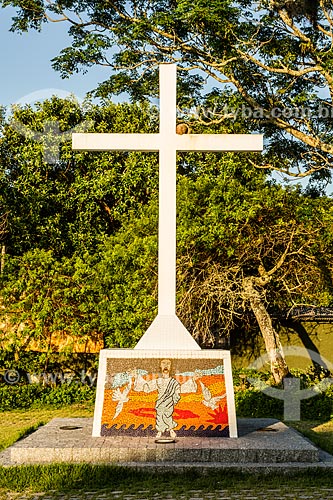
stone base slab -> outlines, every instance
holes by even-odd
[[[260,467],[270,464],[274,467],[287,463],[297,465],[303,464],[320,465],[319,450],[299,433],[276,420],[270,419],[238,419],[239,438],[197,438],[193,437],[179,438],[173,443],[164,444],[156,443],[153,437],[92,437],[92,418],[56,418],[27,437],[19,441],[9,448],[11,465],[39,463],[43,464],[55,462],[120,464],[167,466],[193,464],[214,464],[232,468],[238,466],[246,467],[250,464]]]

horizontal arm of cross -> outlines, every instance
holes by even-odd
[[[175,142],[177,151],[197,151],[206,152],[211,151],[230,152],[245,151],[249,152],[262,151],[263,147],[263,135],[239,134],[189,134],[187,135],[176,135],[176,139]]]
[[[124,133],[119,134],[99,133],[79,133],[75,134],[72,134],[72,144],[73,150],[107,151],[147,151],[159,151],[159,134],[140,134],[136,133],[132,134]]]
[[[79,150],[102,151],[158,151],[165,148],[171,149],[177,151],[199,151],[203,152],[212,151],[221,152],[234,151],[245,151],[249,152],[262,151],[263,147],[263,136],[259,134],[190,134],[186,135],[168,134],[131,134],[123,133],[119,134],[97,133],[78,133],[73,135],[73,150]]]

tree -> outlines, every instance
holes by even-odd
[[[139,0],[102,2],[50,1],[1,0],[0,5],[15,7],[17,13],[13,20],[12,29],[22,32],[32,29],[42,29],[43,24],[50,22],[67,22],[73,42],[53,60],[53,67],[65,77],[94,65],[108,66],[114,72],[108,80],[100,84],[95,94],[103,97],[126,90],[136,101],[146,95],[150,97],[157,94],[157,65],[163,61],[177,63],[181,70],[182,80],[179,85],[180,105],[187,109],[196,104],[202,104],[194,119],[206,124],[225,123],[235,129],[240,122],[249,130],[262,130],[267,138],[266,151],[261,161],[255,160],[257,167],[271,167],[293,176],[313,175],[314,180],[327,182],[330,178],[333,149],[332,143],[333,85],[332,70],[333,56],[331,28],[333,20],[332,3],[328,0],[262,0],[258,1],[182,0]],[[208,77],[216,86],[205,99],[200,99],[202,87]]]
[[[7,213],[6,213],[2,210],[1,209],[0,222],[0,243],[5,237],[5,236],[7,228]]]
[[[0,141],[0,175],[1,209],[7,220],[7,230],[2,236],[8,252],[6,269],[0,280],[1,318],[5,326],[2,330],[1,343],[9,348],[23,349],[29,344],[50,350],[55,337],[74,337],[78,343],[86,342],[88,335],[102,336],[109,333],[100,303],[105,302],[105,293],[98,288],[95,266],[100,259],[101,245],[108,236],[115,235],[134,215],[138,217],[145,205],[157,192],[158,167],[156,154],[145,156],[138,153],[73,153],[71,146],[71,131],[88,122],[91,131],[156,131],[156,115],[153,108],[144,103],[137,105],[107,105],[100,107],[89,105],[83,110],[72,100],[62,100],[55,97],[36,106],[16,107],[12,115],[3,125]]]
[[[243,155],[191,155],[181,164],[178,187],[178,255],[177,278],[178,287],[177,314],[202,346],[216,346],[221,338],[237,328],[244,328],[248,320],[253,325],[257,323],[270,357],[270,366],[275,382],[279,383],[288,371],[278,333],[271,319],[271,309],[290,310],[300,303],[329,304],[332,300],[332,228],[333,202],[327,198],[312,198],[301,193],[299,189],[286,189],[267,180],[263,171],[260,175],[253,167],[245,165]],[[103,281],[100,287],[106,296],[104,314],[109,332],[108,339],[110,346],[118,345],[120,339],[126,339],[126,346],[132,346],[153,319],[156,306],[156,201],[146,206],[144,215],[134,219],[107,242],[98,274]]]
[[[184,178],[181,187],[187,201],[181,205],[192,216],[180,218],[180,244],[182,250],[181,280],[184,292],[179,307],[194,333],[204,339],[214,343],[214,332],[231,331],[239,322],[239,318],[251,310],[259,326],[270,360],[272,374],[277,384],[288,372],[279,337],[271,319],[272,309],[290,309],[299,303],[330,304],[332,297],[332,269],[330,260],[332,253],[331,225],[332,221],[332,201],[326,198],[312,198],[302,195],[298,189],[286,189],[269,182],[244,165],[241,155],[226,158],[220,162],[220,176],[202,172],[193,178]],[[213,164],[212,158],[202,160]],[[200,172],[200,164],[197,159],[196,166]]]
[[[25,252],[23,256],[9,258],[1,285],[1,296],[4,307],[1,315],[5,326],[1,330],[1,344],[3,348],[18,353],[28,348],[45,351],[50,354],[59,340],[63,342],[66,350],[70,352],[74,343],[83,345],[93,337],[98,338],[101,334],[99,327],[97,307],[98,303],[97,296],[98,292],[94,284],[93,256],[85,255],[84,259],[76,256],[70,257],[56,258],[51,251],[36,249]]]
[[[32,340],[48,343],[53,333],[76,334],[84,340],[89,331],[103,335],[108,347],[133,346],[152,320],[156,309],[157,253],[157,156],[153,154],[72,153],[70,143],[61,143],[56,162],[46,161],[45,148],[50,142],[41,143],[35,133],[47,133],[45,123],[56,123],[61,133],[89,120],[92,130],[152,131],[157,127],[154,109],[146,104],[92,107],[84,111],[72,102],[53,99],[33,108],[17,109],[7,125],[0,143],[2,196],[8,215],[10,233],[7,240],[11,258],[2,279],[3,316],[10,313],[14,325],[12,341],[21,346]],[[282,308],[309,301],[325,305],[331,301],[332,203],[329,198],[305,196],[298,189],[285,189],[269,180],[264,170],[256,170],[246,162],[256,154],[179,154],[178,297],[179,315],[202,344],[212,345],[222,330],[229,332],[252,310],[271,356],[272,372],[279,382],[287,371],[277,333],[272,324],[267,303]],[[22,135],[22,126],[34,134],[35,138]],[[220,125],[215,131],[226,128]]]
[[[145,104],[135,105],[110,105],[102,107],[89,106],[83,111],[74,101],[55,98],[38,104],[36,110],[30,106],[15,108],[13,114],[3,128],[3,135],[0,139],[0,187],[3,213],[7,213],[8,229],[4,241],[10,255],[19,255],[36,248],[50,250],[58,257],[71,256],[75,253],[82,255],[93,250],[105,236],[113,234],[120,226],[130,210],[140,210],[140,206],[146,203],[152,192],[156,191],[158,169],[155,154],[147,157],[134,153],[73,153],[71,146],[71,132],[84,124],[89,126],[89,130],[100,132],[135,131],[140,130],[148,132],[156,130],[156,116],[151,108]]]

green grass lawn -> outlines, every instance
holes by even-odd
[[[17,410],[1,412],[0,427],[0,451],[11,445],[17,440],[53,419],[59,417],[63,418],[70,417],[93,417],[93,406],[90,404],[76,404],[70,406],[58,409],[51,408],[24,410]]]
[[[296,490],[301,490],[302,496],[323,488],[331,489],[333,474],[323,470],[316,470],[313,474],[305,473],[294,473],[289,476],[284,473],[256,474],[248,474],[235,471],[231,472],[212,471],[203,475],[193,469],[184,471],[180,473],[174,472],[156,473],[105,465],[77,464],[54,464],[41,466],[22,466],[6,468],[0,468],[0,498],[12,498],[12,493],[23,492],[24,498],[41,498],[45,495],[48,500],[59,500],[58,492],[63,500],[64,493],[72,493],[75,499],[85,498],[84,493],[91,492],[100,493],[99,499],[108,500],[115,491],[119,492],[118,500],[133,495],[132,500],[139,499],[156,500],[156,496],[163,495],[163,499],[168,498],[173,500],[197,498],[197,491],[200,498],[209,493],[211,500],[227,497],[221,494],[221,490],[239,494],[238,499],[243,498],[241,494],[247,489],[247,499],[250,491],[252,499],[266,491],[265,500],[276,500],[278,491],[280,496],[288,494],[288,500],[299,500],[299,496]],[[294,493],[295,497],[289,494]]]
[[[287,423],[292,426],[311,440],[311,441],[324,450],[333,455],[333,420],[324,423],[320,422],[304,421]]]
[[[107,492],[118,490],[134,495],[144,490],[148,492],[143,498],[153,498],[154,494],[172,491],[174,499],[186,495],[191,491],[198,490],[205,492],[226,488],[238,491],[249,488],[253,492],[269,488],[276,488],[290,490],[301,487],[310,489],[316,487],[332,487],[333,474],[318,469],[314,475],[308,473],[291,476],[272,474],[263,476],[249,475],[235,472],[231,473],[212,472],[203,476],[192,470],[181,474],[164,473],[160,474],[130,470],[120,467],[104,465],[76,464],[52,464],[42,466],[36,465],[9,467],[0,467],[0,500],[10,493],[15,498],[14,492],[24,491],[27,498],[33,498],[33,492],[47,492],[51,490],[56,492],[75,491],[88,491],[95,490]],[[75,405],[58,409],[47,408],[24,411],[10,411],[1,413],[0,430],[0,449],[7,447],[23,436],[54,418],[59,417],[90,417],[94,414],[92,405]],[[333,454],[333,421],[325,422],[303,422],[292,423],[292,426],[304,434],[321,447]]]

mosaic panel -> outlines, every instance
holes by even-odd
[[[224,360],[219,357],[207,359],[165,356],[157,357],[106,357],[103,392],[103,399],[100,424],[102,436],[117,436],[121,435],[166,437],[201,436],[210,437],[229,436],[228,405]]]

